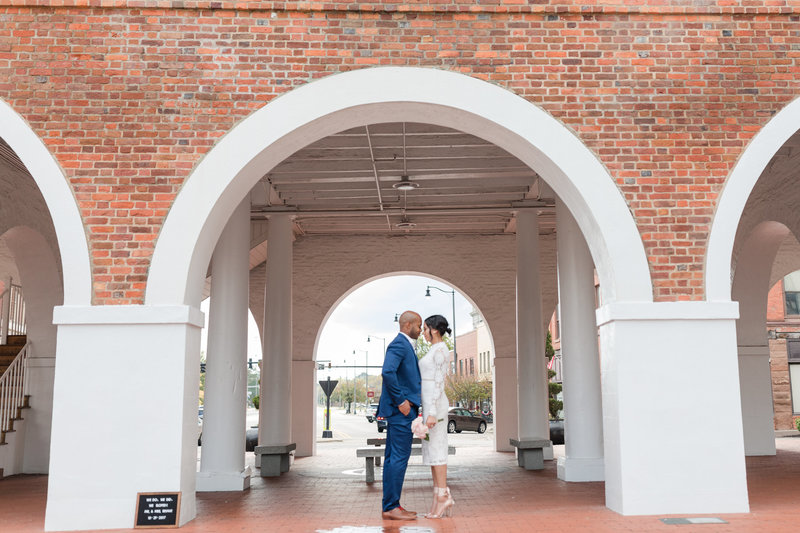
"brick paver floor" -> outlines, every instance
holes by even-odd
[[[184,532],[318,532],[332,533],[525,532],[534,531],[641,532],[660,531],[677,533],[699,531],[703,533],[741,532],[787,532],[800,530],[800,438],[778,438],[778,456],[747,458],[747,466],[751,513],[716,516],[727,524],[669,525],[660,522],[660,516],[624,517],[605,508],[603,483],[567,483],[557,480],[554,461],[549,462],[543,471],[529,472],[517,467],[513,454],[494,452],[485,447],[461,447],[450,462],[450,486],[456,502],[454,517],[441,520],[420,519],[413,522],[383,522],[380,517],[381,482],[366,486],[363,480],[363,466],[350,447],[320,447],[321,455],[296,460],[290,472],[276,479],[264,479],[254,475],[251,490],[240,493],[200,493],[197,498],[198,517],[180,529]],[[19,533],[43,531],[47,476],[16,476],[0,481],[0,531]],[[424,512],[430,500],[431,486],[428,470],[413,457],[404,489],[403,503],[406,508]]]

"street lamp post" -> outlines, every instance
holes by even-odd
[[[383,353],[385,359],[386,347],[386,339],[384,338],[373,335],[368,335],[367,340],[367,342],[370,342],[371,338],[379,339],[383,341]],[[366,388],[367,392],[369,390],[368,385],[368,369],[367,372],[367,379]],[[368,357],[368,352],[367,355]]]
[[[446,294],[450,294],[452,299],[452,335],[453,341],[454,363],[454,373],[458,376],[458,363],[456,345],[456,325],[455,302],[455,289],[449,291],[435,286],[428,285],[426,288],[425,298],[431,298],[430,289],[434,289]]]
[[[367,401],[368,379],[368,350],[357,350],[365,353],[366,360],[365,361],[366,382],[365,387],[365,410],[366,408]],[[353,350],[354,360],[354,373],[355,371],[355,358],[356,350]],[[355,379],[354,381],[354,397],[355,395]]]

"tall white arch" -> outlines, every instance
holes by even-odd
[[[537,106],[504,89],[465,75],[436,69],[387,67],[363,69],[326,77],[284,94],[244,120],[219,141],[189,176],[169,212],[156,245],[150,269],[145,301],[149,305],[199,304],[201,282],[214,246],[233,209],[267,170],[301,148],[325,136],[347,129],[372,123],[401,121],[429,123],[457,129],[480,137],[507,150],[542,175],[574,215],[589,244],[604,289],[604,301],[652,302],[652,285],[644,247],[628,207],[607,170],[569,129]]]
[[[92,289],[91,267],[87,238],[76,200],[70,187],[58,164],[44,144],[20,115],[15,112],[6,102],[0,100],[0,136],[16,153],[36,183],[43,196],[53,222],[61,256],[64,288],[64,305],[91,305]]]
[[[731,301],[731,261],[737,229],[746,203],[754,187],[767,165],[775,154],[800,127],[800,98],[797,98],[780,111],[754,136],[734,167],[720,195],[709,238],[704,269],[705,275],[706,300],[711,302],[720,301]]]

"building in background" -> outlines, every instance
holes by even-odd
[[[795,419],[800,418],[800,270],[786,276],[773,286],[769,294],[767,313],[767,324],[772,385],[775,430],[795,429]]]

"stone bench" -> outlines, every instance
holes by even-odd
[[[376,446],[370,447],[357,448],[356,453],[357,457],[365,457],[365,479],[366,483],[373,483],[375,480],[375,459],[378,458],[383,457],[385,453],[385,446]],[[420,456],[422,453],[422,446],[412,445],[411,456]],[[448,449],[448,455],[455,455],[455,447],[449,444]]]
[[[543,449],[551,446],[551,441],[546,439],[526,439],[520,440],[511,438],[508,442],[517,449],[517,453],[518,465],[528,470],[540,470],[544,468]]]
[[[385,446],[386,441],[386,437],[381,437],[377,438],[367,438],[367,445],[372,446]],[[381,456],[375,458],[375,466],[381,466]],[[412,438],[412,444],[421,444],[421,439],[417,438]]]
[[[290,460],[290,453],[296,449],[296,443],[285,445],[274,445],[256,446],[254,452],[258,460],[257,463],[260,464],[260,473],[261,477],[273,477],[280,476],[281,473],[288,472]]]

